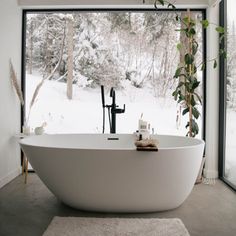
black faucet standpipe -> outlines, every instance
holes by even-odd
[[[105,124],[105,113],[104,111],[105,107],[108,108],[108,113],[110,125],[110,133],[116,133],[116,114],[120,114],[125,112],[125,103],[123,109],[119,108],[118,107],[116,104],[116,96],[114,88],[112,87],[110,91],[110,97],[112,97],[112,104],[110,105],[105,105],[104,90],[104,86],[101,86],[102,103],[103,109],[103,132],[104,134]]]
[[[103,115],[103,122],[102,133],[104,133],[105,129],[105,106],[106,108],[105,103],[104,88],[103,84],[102,86],[101,84],[101,95],[102,101]]]
[[[105,108],[105,100],[104,91],[104,87],[105,86],[101,85],[101,93],[102,103],[102,107]]]

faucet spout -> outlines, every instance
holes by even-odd
[[[122,108],[116,108],[116,113],[124,113],[125,111],[125,103],[123,106],[123,110]]]
[[[116,114],[120,114],[125,112],[125,104],[123,105],[123,109],[118,107],[118,105],[116,105],[116,94],[114,88],[112,87],[110,91],[110,96],[112,99],[112,104],[110,105],[105,105],[104,102],[105,101],[104,96],[104,90],[103,86],[101,86],[102,96],[102,102],[103,107],[104,107],[108,108],[108,112],[110,124],[110,133],[116,133]],[[104,126],[103,128],[103,133],[104,131]],[[104,117],[104,113],[103,111],[103,115]]]

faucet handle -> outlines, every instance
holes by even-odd
[[[118,108],[115,109],[115,113],[124,113],[125,111],[125,105],[124,103],[123,108],[124,109]]]
[[[125,111],[125,105],[124,103],[123,107],[122,111],[123,109],[122,113],[126,112]]]

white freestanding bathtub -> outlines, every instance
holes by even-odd
[[[204,141],[192,138],[162,135],[156,137],[159,141],[159,152],[137,151],[134,145],[134,135],[127,134],[58,134],[56,135],[50,135],[32,136],[25,138],[20,141],[21,146],[34,169],[40,178],[50,190],[54,193],[56,197],[69,206],[84,210],[111,212],[148,212],[168,210],[180,206],[189,195],[193,187],[198,174],[203,154],[204,145]]]

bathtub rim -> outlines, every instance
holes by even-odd
[[[118,151],[137,151],[135,146],[133,147],[127,147],[119,148],[115,147],[109,148],[92,148],[68,147],[58,146],[50,145],[52,146],[39,145],[31,144],[27,143],[27,140],[33,137],[53,136],[68,135],[104,135],[108,136],[127,135],[133,135],[129,133],[113,134],[107,134],[87,133],[59,133],[57,134],[52,134],[34,135],[30,135],[23,138],[19,140],[20,145],[34,147],[41,148],[58,149],[71,150],[92,151],[90,150],[96,151],[94,150],[103,151],[113,151],[111,150]],[[198,143],[184,146],[162,147],[158,147],[158,151],[163,150],[173,150],[186,149],[193,148],[198,146],[205,145],[205,141],[201,139],[190,137],[174,135],[158,134],[157,133],[158,138],[163,136],[167,137],[168,136],[173,138],[190,139],[194,140],[194,141]]]

